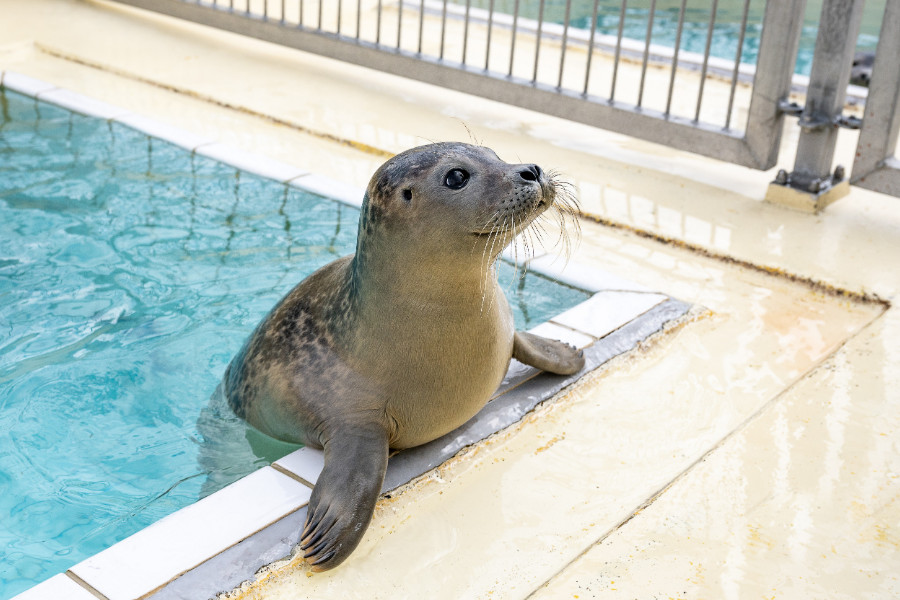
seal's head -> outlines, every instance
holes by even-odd
[[[377,243],[377,238],[389,238],[395,252],[482,262],[495,259],[512,240],[552,206],[561,214],[572,212],[573,198],[564,185],[535,164],[507,164],[488,148],[461,143],[435,143],[406,151],[389,160],[376,171],[368,186],[360,222],[360,252],[366,243]]]

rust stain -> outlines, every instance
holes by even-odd
[[[555,436],[551,439],[545,444],[536,449],[534,453],[536,455],[541,453],[547,450],[554,445],[566,438],[564,433],[561,435]]]

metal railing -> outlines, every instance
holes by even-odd
[[[703,52],[687,52],[681,46],[688,0],[681,0],[677,16],[664,26],[675,29],[672,48],[652,43],[658,32],[656,0],[651,0],[643,41],[624,36],[625,23],[633,16],[626,0],[621,0],[616,34],[604,36],[589,25],[597,23],[599,0],[583,2],[590,8],[590,20],[573,23],[573,2],[534,0],[216,0],[115,0],[127,4],[325,56],[575,121],[757,169],[768,169],[776,165],[785,115],[799,116],[803,131],[794,172],[782,172],[776,183],[818,196],[843,178],[831,172],[835,132],[843,106],[862,0],[825,0],[805,108],[787,104],[807,0],[769,0],[762,11],[750,0],[742,0],[733,58],[712,56],[719,0],[707,0]],[[892,158],[897,137],[898,79],[893,57],[876,63],[869,102],[878,112],[868,111],[859,144],[867,144],[854,169],[855,182],[896,195],[897,160]],[[893,33],[882,33],[878,56],[898,57],[896,14],[899,0],[888,0],[884,27],[894,26]],[[755,68],[741,63],[746,33],[761,31]],[[698,7],[690,8],[696,26]],[[884,117],[892,109],[893,121]]]
[[[896,157],[900,127],[900,71],[897,60],[900,55],[900,0],[888,0],[883,21],[865,109],[864,117],[851,178],[851,182],[856,185],[900,197],[900,159]]]

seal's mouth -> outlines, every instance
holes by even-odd
[[[510,210],[499,211],[492,218],[488,227],[484,229],[479,229],[469,232],[473,236],[483,238],[507,234],[517,235],[549,208],[553,205],[553,197],[542,193],[531,206],[523,206]]]

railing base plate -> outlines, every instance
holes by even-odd
[[[849,193],[849,181],[845,179],[819,192],[812,192],[773,182],[769,184],[765,198],[766,202],[779,205],[809,213],[819,213],[827,206]]]

